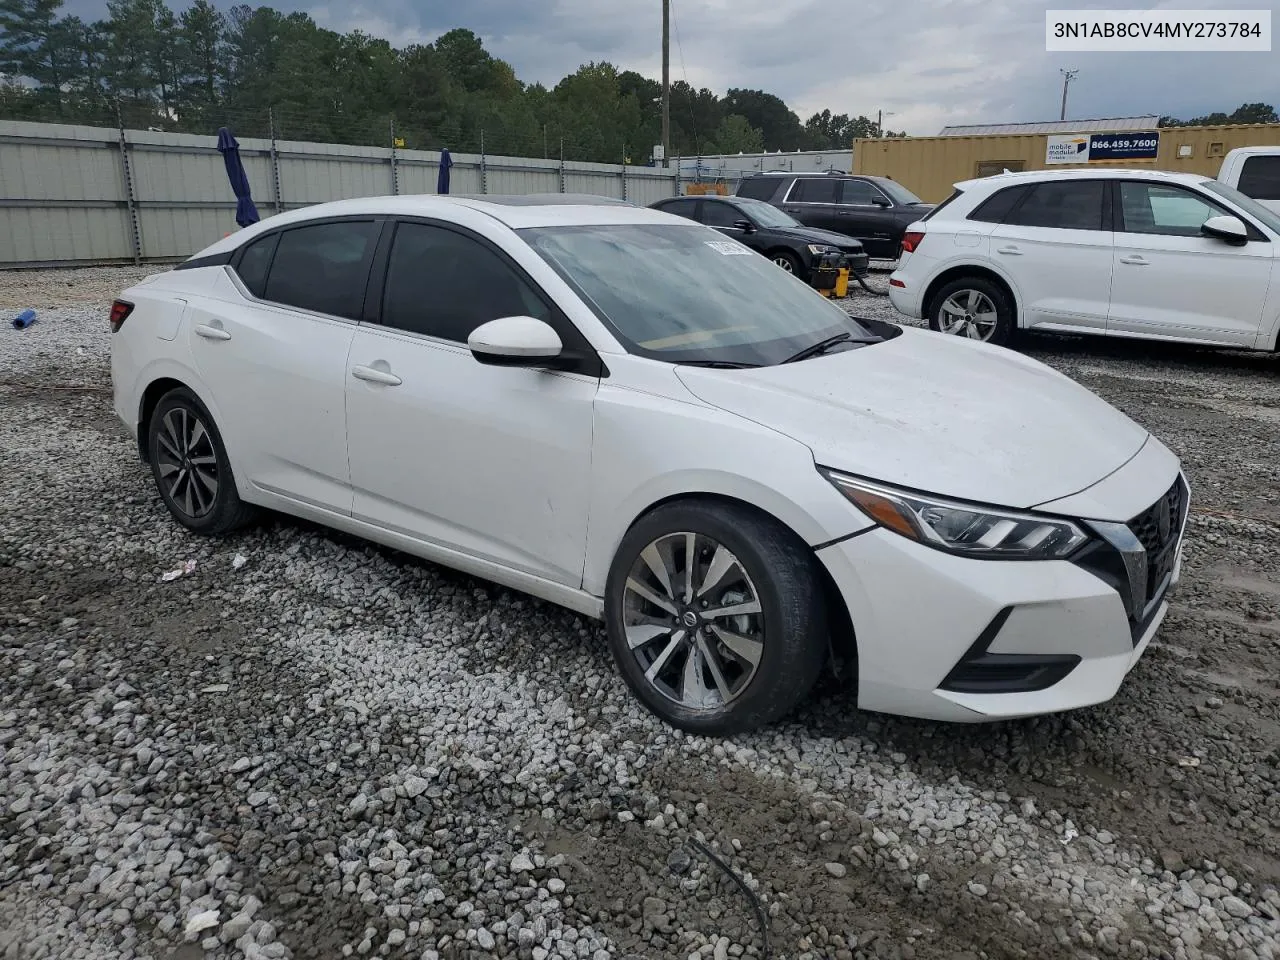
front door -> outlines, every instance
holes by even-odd
[[[1036,183],[990,235],[990,257],[1013,280],[1021,305],[1020,327],[1054,330],[1086,330],[1100,333],[1106,331],[1111,289],[1113,235],[1105,221],[1106,180],[1065,178]]]
[[[1115,236],[1114,273],[1108,331],[1117,334],[1155,335],[1250,347],[1257,341],[1271,277],[1276,270],[1275,244],[1253,228],[1255,238],[1240,247],[1200,235],[1200,227],[1208,218],[1235,214],[1198,192],[1173,184],[1121,179],[1116,185],[1121,224]]]
[[[351,349],[347,375],[347,432],[356,519],[573,587],[581,585],[586,540],[594,400],[599,380],[582,374],[480,364],[465,345],[468,336],[479,324],[506,316],[531,315],[552,323],[568,343],[561,315],[521,272],[485,241],[460,230],[432,223],[404,222],[397,225],[388,263],[379,324],[361,324]]]
[[[859,179],[843,180],[840,204],[837,209],[837,232],[854,237],[861,241],[869,256],[886,259],[894,259],[898,256],[901,240],[900,229],[891,200],[871,182]]]

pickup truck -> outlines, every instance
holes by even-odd
[[[1217,180],[1233,187],[1271,209],[1280,212],[1280,145],[1245,147],[1231,150],[1224,158]]]

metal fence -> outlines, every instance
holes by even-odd
[[[139,262],[184,258],[235,229],[235,201],[214,136],[14,121],[0,121],[0,268],[84,263]],[[375,195],[435,193],[440,153],[432,151],[247,138],[240,140],[241,154],[261,216],[332,200]],[[682,192],[678,160],[665,168],[480,154],[452,154],[451,192],[461,194],[583,193],[621,199],[642,205]]]

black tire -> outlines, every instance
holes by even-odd
[[[257,514],[256,508],[240,500],[222,439],[212,417],[194,394],[186,388],[174,388],[160,399],[149,420],[146,441],[149,462],[158,492],[175,520],[190,531],[203,535],[218,536],[233,532],[250,522]]]
[[[807,274],[799,258],[792,252],[780,249],[772,251],[768,254],[770,260],[786,272],[790,273],[803,280],[807,279]]]
[[[965,331],[979,330],[984,334],[973,338],[997,345],[1006,346],[1012,343],[1017,331],[1012,300],[1004,286],[982,276],[975,275],[953,279],[940,287],[929,300],[926,314],[932,330],[964,336],[971,335]],[[985,315],[987,311],[978,309],[969,314],[974,320],[964,324],[952,319],[953,313],[944,314],[944,307],[951,303],[972,304],[980,308],[984,299],[994,308],[995,322],[989,325],[978,322],[977,318]],[[949,320],[952,326],[960,324],[964,329],[947,329]]]
[[[815,558],[802,541],[784,527],[754,511],[714,500],[692,499],[661,506],[637,522],[623,540],[614,559],[606,585],[605,618],[611,651],[629,688],[648,709],[673,726],[693,733],[717,735],[747,731],[778,720],[792,711],[812,690],[828,654],[828,618]],[[678,609],[672,614],[653,606],[630,586],[633,575],[650,578],[640,584],[653,592],[660,580],[642,557],[654,544],[676,589],[659,595],[660,601],[684,592],[681,579],[687,566],[674,549],[662,555],[665,542],[686,543],[686,534],[695,535],[694,594],[715,568],[715,554],[723,546],[736,563],[690,605],[672,599]],[[754,591],[760,612],[701,620],[701,608],[711,611],[753,607]],[[626,630],[669,630],[633,650]],[[664,692],[660,687],[667,669],[681,677],[680,690]],[[703,693],[702,703],[693,707],[683,701],[687,684]],[[665,652],[669,655],[653,682],[646,678],[646,663],[651,670]],[[696,611],[700,622],[691,630],[682,629],[682,617]],[[666,651],[678,632],[685,634],[675,652]],[[723,694],[736,680],[738,687],[727,700]],[[671,627],[646,622],[658,615]],[[735,650],[748,650],[748,657],[739,656]],[[690,685],[690,674],[700,678]]]

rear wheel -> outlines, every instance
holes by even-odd
[[[934,294],[928,307],[928,317],[931,328],[939,332],[1005,346],[1012,341],[1014,331],[1013,309],[1006,291],[999,285],[983,276],[960,277],[947,283]]]
[[[690,500],[661,507],[639,521],[625,537],[614,560],[607,586],[605,615],[612,652],[629,687],[650,710],[674,726],[696,733],[723,734],[749,730],[776,720],[793,710],[814,685],[827,653],[827,615],[812,553],[790,531],[750,510],[714,501]]]
[[[250,521],[257,511],[241,501],[221,437],[209,413],[189,389],[177,388],[165,394],[157,404],[148,424],[147,449],[155,483],[167,508],[178,522],[193,532],[209,535],[229,533]]]

